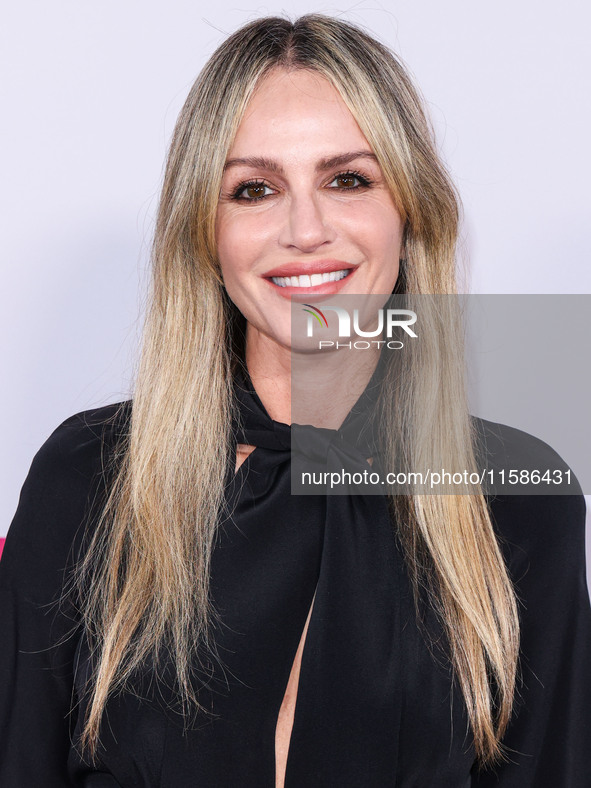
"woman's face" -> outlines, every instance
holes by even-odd
[[[298,295],[299,303],[319,294],[391,294],[398,276],[403,225],[369,144],[336,89],[323,77],[311,71],[275,69],[264,79],[250,101],[227,159],[216,220],[216,241],[223,279],[229,296],[247,320],[247,341],[262,349],[270,342],[289,348],[291,341],[290,295]]]

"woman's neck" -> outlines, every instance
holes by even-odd
[[[284,423],[312,424],[318,427],[333,429],[340,427],[347,415],[366,387],[379,361],[379,349],[357,350],[340,349],[327,352],[304,353],[293,351],[254,330],[248,330],[246,340],[246,362],[252,383],[269,416],[276,421]]]

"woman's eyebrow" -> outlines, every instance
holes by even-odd
[[[377,158],[374,153],[368,150],[362,150],[344,153],[333,156],[320,159],[316,165],[316,171],[321,172],[345,165],[358,158],[365,158],[377,162]],[[232,167],[241,165],[264,169],[284,176],[284,170],[280,163],[274,160],[264,157],[254,156],[228,159],[223,169],[225,171]]]

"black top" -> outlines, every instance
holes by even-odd
[[[129,401],[114,421],[115,404],[77,414],[62,422],[38,452],[22,490],[0,566],[0,788],[123,787],[273,788],[275,784],[275,728],[290,672],[310,606],[314,600],[301,666],[296,707],[286,772],[286,788],[489,788],[584,788],[591,779],[591,613],[585,575],[585,504],[582,496],[505,496],[490,501],[493,520],[518,595],[522,637],[521,674],[514,716],[504,742],[511,750],[511,761],[492,772],[478,774],[462,693],[452,678],[443,638],[431,645],[417,625],[408,574],[383,496],[290,496],[290,426],[271,421],[247,376],[235,382],[244,430],[235,430],[235,441],[258,446],[234,475],[235,445],[228,459],[227,496],[233,514],[221,522],[211,570],[212,600],[219,615],[213,628],[221,664],[204,665],[199,700],[208,711],[184,727],[167,684],[141,680],[136,691],[110,698],[101,731],[100,766],[88,768],[74,747],[85,708],[81,692],[89,650],[72,607],[52,604],[60,596],[65,569],[80,546],[86,512],[100,490],[101,452],[113,446],[131,411]],[[425,625],[435,641],[441,632],[434,614],[427,609]],[[365,446],[351,447],[363,461]]]

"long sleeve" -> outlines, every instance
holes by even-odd
[[[64,578],[78,547],[89,502],[96,490],[93,486],[101,463],[100,435],[78,414],[68,419],[57,428],[36,455],[22,489],[17,510],[9,530],[0,565],[0,629],[2,640],[0,654],[0,788],[62,788],[69,785],[67,766],[71,732],[74,728],[76,711],[72,710],[74,662],[79,635],[74,607],[70,601],[62,600]]]
[[[493,518],[499,533],[511,576],[517,590],[521,630],[521,666],[515,711],[504,739],[510,761],[480,775],[475,772],[472,778],[472,788],[585,788],[591,784],[591,610],[586,580],[585,551],[585,502],[582,496],[512,496],[499,499],[493,503]]]

